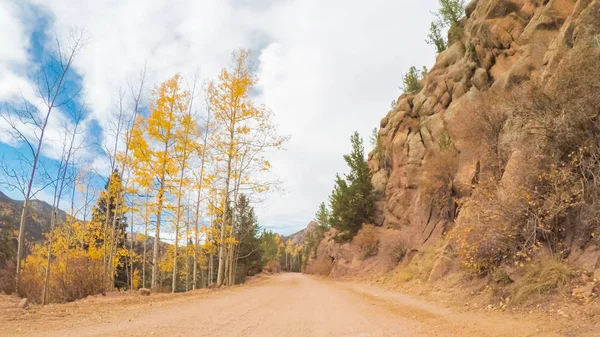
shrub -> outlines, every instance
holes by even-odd
[[[442,52],[448,48],[448,44],[441,31],[441,26],[433,21],[430,26],[430,32],[427,37],[429,38],[426,41],[427,43],[432,45],[435,47],[438,54]]]
[[[507,100],[514,99],[509,93],[491,89],[481,93],[477,100],[463,105],[460,113],[462,118],[470,123],[462,123],[453,130],[457,137],[461,138],[471,147],[470,149],[480,159],[482,174],[491,176],[497,180],[501,178],[509,153],[509,144],[503,144],[501,136],[506,132],[505,127],[510,116],[510,110],[507,104]]]
[[[419,74],[419,72],[416,67],[412,66],[404,77],[403,79],[404,89],[405,92],[410,93],[418,92],[422,90],[421,79],[422,81],[422,74]]]
[[[376,227],[372,225],[364,225],[362,228],[354,238],[352,242],[357,247],[359,254],[359,258],[363,259],[377,254],[379,247],[379,235],[378,231]]]
[[[428,39],[426,42],[435,46],[438,53],[443,52],[447,47],[460,40],[464,31],[460,25],[459,20],[465,15],[465,0],[439,0],[439,7],[438,11],[434,13],[437,18],[436,22],[432,22],[430,28],[430,32],[428,35]],[[449,28],[447,41],[443,36],[441,31],[445,28]]]
[[[397,264],[403,259],[407,252],[404,242],[400,236],[395,237],[387,240],[382,244],[381,253],[382,254],[389,257],[392,263]]]
[[[276,260],[270,260],[272,261],[268,261],[263,267],[263,272],[272,274],[273,273],[279,273],[281,268],[279,262]]]
[[[5,293],[10,295],[14,292],[15,282],[15,271],[16,269],[15,262],[11,261],[7,261],[5,266],[2,268],[0,268],[0,291],[4,291]]]
[[[90,259],[84,256],[76,256],[77,252],[73,252],[68,262],[64,260],[57,260],[52,262],[49,282],[48,303],[55,303],[68,302],[91,295],[97,294],[103,291],[102,278],[104,269],[102,261]],[[25,260],[19,291],[19,295],[26,297],[34,303],[41,302],[43,293],[46,265],[45,261],[40,261],[39,255],[34,253]]]
[[[308,272],[312,274],[323,276],[329,276],[333,267],[333,262],[330,260],[326,258],[320,258],[316,260],[315,260],[310,267]]]
[[[461,209],[460,215],[457,219],[455,227],[451,233],[450,238],[457,248],[457,252],[462,266],[469,271],[478,274],[485,274],[491,272],[504,260],[514,255],[518,246],[513,225],[519,221],[519,212],[513,212],[514,208],[500,201],[495,192],[497,187],[490,183],[478,187],[471,198],[465,202]]]
[[[447,148],[436,153],[432,151],[426,158],[421,177],[421,183],[422,193],[428,196],[431,200],[432,208],[437,210],[442,217],[448,220],[454,220],[453,180],[458,167],[458,152],[449,144]]]
[[[383,160],[385,155],[385,151],[381,137],[379,137],[377,128],[372,129],[372,134],[370,138],[370,142],[372,147],[372,152],[373,156],[377,159],[377,161],[381,163]]]

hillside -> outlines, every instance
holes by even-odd
[[[336,277],[387,275],[403,282],[413,280],[433,282],[459,273],[468,279],[487,276],[494,300],[518,296],[520,300],[534,294],[558,291],[569,281],[564,292],[589,301],[595,297],[596,276],[600,265],[600,224],[598,216],[599,130],[597,116],[600,106],[600,0],[474,0],[467,5],[465,17],[457,24],[461,37],[438,56],[435,64],[422,80],[420,91],[402,94],[380,123],[377,147],[369,155],[372,182],[377,196],[374,226],[364,227],[352,243],[341,244],[334,241],[335,229],[326,234],[318,249],[317,259],[310,260],[306,270]],[[552,270],[556,278],[541,280]],[[547,282],[544,287],[535,282]]]
[[[49,232],[52,209],[52,206],[45,202],[37,200],[32,200],[30,209],[26,224],[25,240],[28,242],[38,242],[43,240],[45,233]],[[18,234],[18,230],[23,202],[24,201],[14,200],[0,192],[0,228],[15,232],[15,238]],[[59,221],[65,221],[67,213],[59,209],[58,214]]]

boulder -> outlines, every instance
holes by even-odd
[[[151,290],[146,288],[140,288],[139,291],[138,291],[141,296],[150,296],[151,294]]]
[[[454,44],[438,55],[435,67],[438,68],[445,68],[455,63],[463,57],[465,53],[465,47],[463,43],[459,41]]]
[[[27,309],[29,306],[29,302],[27,298],[23,298],[17,305],[18,308],[23,309]]]
[[[489,78],[488,74],[486,70],[482,68],[478,68],[475,72],[475,73],[473,77],[472,82],[475,87],[480,90],[486,89],[489,83]]]
[[[389,121],[389,120],[388,116],[384,117],[380,122],[380,128],[385,128],[387,125]]]

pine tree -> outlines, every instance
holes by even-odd
[[[260,229],[256,220],[254,209],[250,204],[248,197],[244,194],[240,194],[236,212],[237,216],[237,241],[239,244],[237,251],[237,265],[236,280],[243,282],[247,275],[253,275],[261,271],[262,264],[262,258],[261,241],[258,235]]]
[[[371,222],[374,214],[374,194],[373,187],[371,183],[371,176],[367,161],[365,159],[363,141],[356,131],[351,137],[352,150],[350,154],[343,156],[350,169],[350,173],[346,174],[343,178],[337,174],[334,189],[330,197],[331,213],[329,220],[330,225],[340,231],[338,238],[342,240],[349,240],[357,233],[362,224]]]
[[[325,203],[322,202],[319,207],[318,211],[315,215],[315,219],[319,224],[320,227],[325,231],[329,229],[329,217],[330,215]]]
[[[98,245],[103,245],[105,241],[111,246],[116,247],[115,251],[125,248],[125,235],[127,228],[127,219],[125,215],[125,211],[126,207],[124,198],[125,190],[122,184],[122,179],[119,171],[115,169],[109,178],[93,210],[91,223],[98,226],[91,226],[90,229],[97,228],[102,228],[102,224],[104,224],[107,218],[107,209],[108,211],[108,219],[116,219],[115,233],[104,233],[101,231],[95,231],[93,242]],[[116,257],[116,261],[110,262],[117,265],[114,286],[121,287],[127,284],[127,272],[121,257]],[[91,247],[85,246],[86,250]]]

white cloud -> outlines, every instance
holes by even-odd
[[[83,78],[86,97],[94,118],[107,130],[116,90],[137,76],[142,67],[147,63],[147,84],[154,85],[178,72],[189,74],[198,66],[204,77],[214,77],[222,67],[228,66],[230,52],[239,47],[254,47],[258,66],[260,95],[257,99],[273,108],[280,133],[292,136],[286,152],[272,155],[276,173],[286,184],[287,193],[270,198],[256,209],[262,225],[289,232],[307,224],[321,201],[325,201],[332,187],[335,173],[346,170],[341,156],[349,150],[349,136],[355,129],[360,132],[368,146],[368,135],[388,110],[390,102],[398,96],[402,73],[411,66],[432,65],[434,57],[433,48],[424,42],[436,1],[334,0],[324,2],[314,0],[256,1],[108,1],[30,0],[54,15],[53,28],[63,34],[72,26],[85,28],[89,36],[89,43],[75,62],[75,69]],[[0,53],[0,75],[7,62],[23,62],[24,34],[8,37],[2,25],[15,26],[7,31],[24,31],[28,30],[13,23],[15,13],[0,6],[0,42],[5,40],[17,50],[8,54]]]

